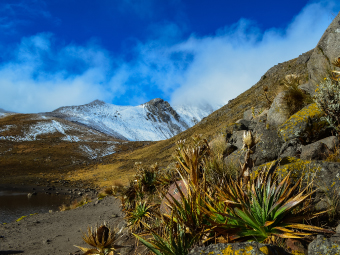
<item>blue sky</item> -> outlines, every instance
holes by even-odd
[[[158,97],[162,98],[173,104],[197,104],[208,102],[216,107],[224,104],[255,84],[266,71],[275,64],[289,60],[315,47],[322,34],[340,10],[340,4],[335,1],[243,1],[207,0],[51,0],[0,0],[0,108],[18,112],[40,112],[53,110],[61,106],[83,104],[99,99],[109,103],[121,105],[137,105]]]

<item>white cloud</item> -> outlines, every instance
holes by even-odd
[[[19,112],[33,112],[50,111],[62,106],[83,104],[99,98],[110,101],[112,99],[110,90],[108,92],[106,85],[111,78],[109,73],[111,69],[111,61],[108,56],[108,53],[94,45],[89,45],[85,47],[71,45],[55,50],[55,46],[51,45],[52,41],[50,34],[41,34],[27,38],[23,38],[20,45],[15,49],[11,59],[0,67],[0,98],[1,106],[7,110]]]
[[[169,46],[164,38],[139,44],[136,50],[139,54],[138,61],[133,62],[124,67],[124,72],[128,78],[132,74],[142,80],[148,80],[150,84],[158,89],[171,98],[171,102],[175,104],[182,103],[198,103],[204,100],[216,105],[222,105],[254,85],[267,70],[274,65],[294,58],[305,52],[314,48],[333,18],[331,14],[333,10],[338,10],[340,5],[330,1],[309,3],[291,22],[285,29],[270,29],[262,32],[253,22],[242,18],[238,23],[219,30],[214,36],[200,37],[193,35],[186,40]],[[126,85],[134,86],[126,78]],[[171,41],[171,37],[166,39]]]

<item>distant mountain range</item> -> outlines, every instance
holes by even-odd
[[[172,107],[169,103],[158,98],[138,106],[117,106],[96,100],[88,104],[77,106],[67,106],[59,108],[51,112],[32,114],[12,113],[1,109],[0,114],[0,169],[4,169],[0,174],[3,183],[16,183],[18,176],[25,176],[36,183],[36,177],[48,172],[54,176],[50,178],[60,179],[61,173],[69,178],[73,175],[75,169],[83,169],[91,165],[102,161],[110,155],[114,157],[120,153],[128,152],[146,146],[155,141],[168,139],[186,130],[199,122],[213,111],[212,107],[176,106]]]
[[[136,106],[120,106],[109,104],[99,100],[96,100],[88,104],[77,106],[68,106],[59,108],[51,112],[41,113],[42,116],[51,117],[55,117],[63,119],[86,126],[92,129],[121,140],[134,141],[156,141],[170,138],[178,134],[195,125],[205,117],[212,113],[213,109],[208,105],[204,107],[187,106],[183,105],[173,107],[167,102],[160,98],[156,98],[144,104]]]

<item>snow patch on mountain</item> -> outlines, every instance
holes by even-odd
[[[92,149],[90,146],[86,145],[80,145],[79,147],[90,159],[94,159],[102,157],[109,155],[110,155],[116,152],[115,150],[115,146],[110,146],[104,149],[105,150],[97,149]]]
[[[88,104],[77,106],[62,107],[50,113],[46,113],[43,115],[50,115],[72,121],[76,123],[85,125],[93,129],[104,133],[119,139],[134,141],[154,141],[167,139],[191,127],[197,123],[203,118],[210,114],[214,110],[210,107],[203,108],[192,106],[179,106],[171,107],[169,103],[161,99],[157,98],[150,101],[144,104],[136,106],[119,106],[106,103],[102,101],[96,100]]]

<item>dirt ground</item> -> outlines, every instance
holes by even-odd
[[[4,225],[0,225],[0,255],[10,254],[59,255],[75,255],[82,254],[80,250],[73,245],[91,248],[82,239],[82,233],[87,231],[88,226],[94,227],[98,224],[105,222],[109,225],[120,229],[123,228],[122,235],[115,244],[127,246],[117,251],[121,254],[133,254],[135,251],[135,241],[124,227],[126,226],[120,207],[120,200],[113,197],[106,197],[101,200],[96,200],[76,209],[67,211],[34,215],[24,218],[18,222],[12,222]]]

